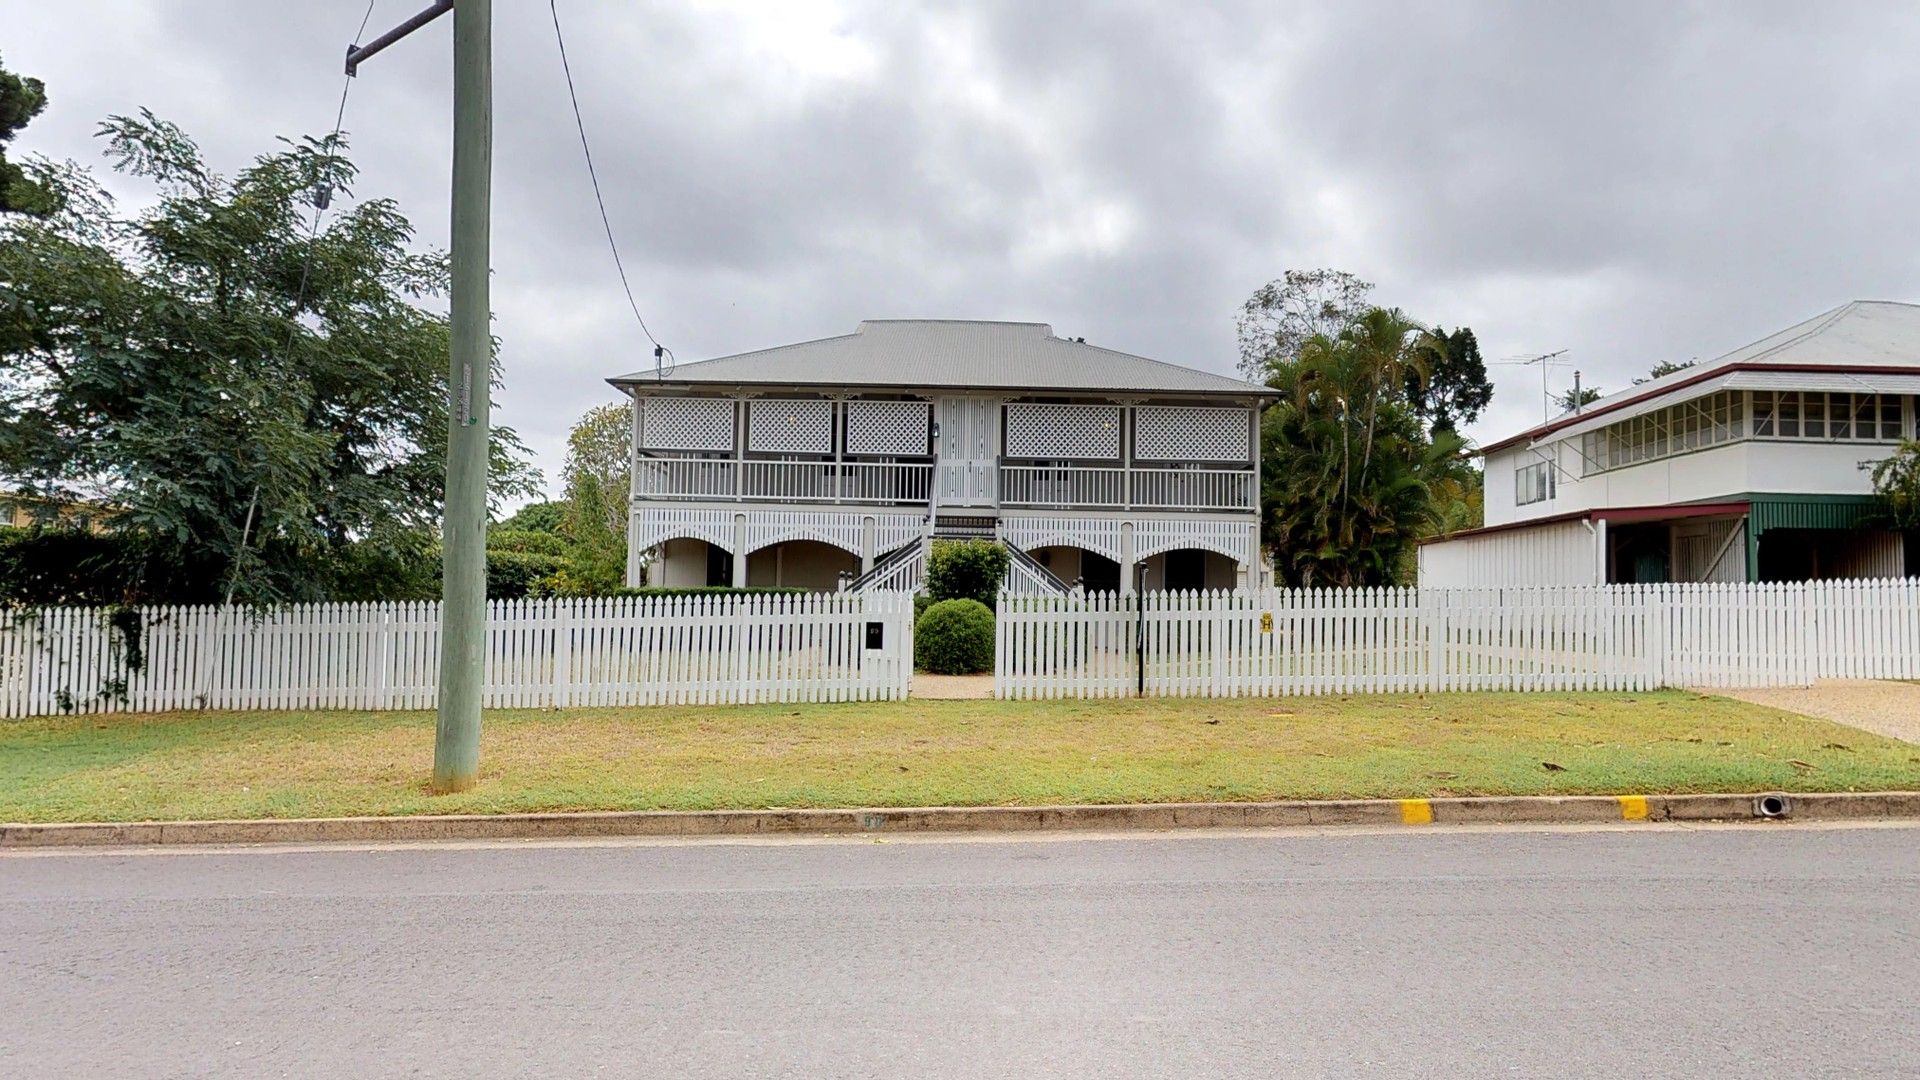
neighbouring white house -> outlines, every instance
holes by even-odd
[[[1627,582],[1777,581],[1902,576],[1920,564],[1912,558],[1915,538],[1872,525],[1876,507],[1869,470],[1915,432],[1915,395],[1920,393],[1920,305],[1857,300],[1712,360],[1629,388],[1485,447],[1485,527],[1437,539],[1419,549],[1419,581],[1436,587]]]
[[[1260,409],[1274,392],[1251,383],[1058,337],[1044,323],[876,319],[844,335],[624,375],[609,381],[634,399],[632,495],[627,579],[657,586],[797,586],[816,590],[917,587],[931,539],[994,536],[1013,554],[1009,588],[1122,591],[1257,586],[1266,581],[1258,530]]]

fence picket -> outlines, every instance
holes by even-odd
[[[995,693],[1008,698],[1131,696],[1137,662],[1145,666],[1145,693],[1154,696],[1292,695],[1410,690],[1645,690],[1663,686],[1801,685],[1825,677],[1913,677],[1920,672],[1920,582],[1886,581],[1779,584],[1702,583],[1437,590],[1384,588],[1203,591],[1076,596],[1006,595],[997,616]],[[1261,614],[1271,615],[1270,630],[1259,630]],[[1137,632],[1143,659],[1133,659]]]
[[[660,597],[497,601],[490,604],[483,700],[491,707],[889,699],[904,698],[911,672],[913,598],[905,594],[870,592],[816,595]],[[350,604],[300,604],[257,612],[216,606],[138,608],[143,662],[136,671],[129,662],[127,641],[102,609],[55,608],[0,611],[0,717],[180,709],[421,709],[435,704],[439,649],[437,603]],[[865,625],[882,623],[881,648],[865,650]]]

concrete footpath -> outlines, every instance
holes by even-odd
[[[44,847],[522,839],[622,836],[724,836],[891,833],[1161,830],[1343,825],[1536,824],[1641,821],[1841,820],[1920,819],[1920,791],[1861,793],[1466,797],[1462,798],[1014,807],[876,808],[673,812],[654,811],[58,824],[0,824],[0,850]]]

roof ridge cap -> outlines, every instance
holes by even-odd
[[[1813,324],[1802,332],[1779,342],[1746,358],[1746,362],[1754,361],[1806,340],[1823,331],[1847,314],[1855,310],[1863,301],[1851,300],[1806,321]],[[1723,353],[1713,358],[1713,362],[1718,362],[1750,346],[1741,346]]]
[[[1087,348],[1179,371],[1203,375],[1239,383],[1255,388],[1266,389],[1265,385],[1248,380],[1154,358],[1141,356],[1108,347],[1070,339],[1056,339]]]

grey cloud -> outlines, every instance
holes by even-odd
[[[685,360],[846,330],[864,316],[920,315],[1038,319],[1104,344],[1220,371],[1234,364],[1233,311],[1252,288],[1290,267],[1338,265],[1379,282],[1379,298],[1429,320],[1474,326],[1490,358],[1565,347],[1591,383],[1618,386],[1656,361],[1717,353],[1853,296],[1911,297],[1920,275],[1908,237],[1920,223],[1920,154],[1906,136],[1920,18],[1903,4],[1276,3],[853,3],[832,7],[561,2],[572,57],[615,227],[649,323]],[[22,148],[94,161],[90,130],[102,115],[148,105],[194,132],[221,166],[233,169],[279,134],[324,130],[338,93],[340,54],[365,4],[80,0],[10,7],[0,46],[9,66],[47,79],[55,108],[27,131]],[[497,3],[495,301],[508,369],[502,419],[519,427],[555,474],[568,425],[581,410],[612,398],[601,379],[645,364],[647,352],[617,287],[583,171],[544,2]],[[353,89],[347,119],[365,194],[397,197],[431,246],[446,242],[448,29],[441,24],[370,62]],[[1538,418],[1537,375],[1500,366],[1495,408],[1474,434],[1493,437]],[[398,21],[416,5],[379,0],[370,33]]]

